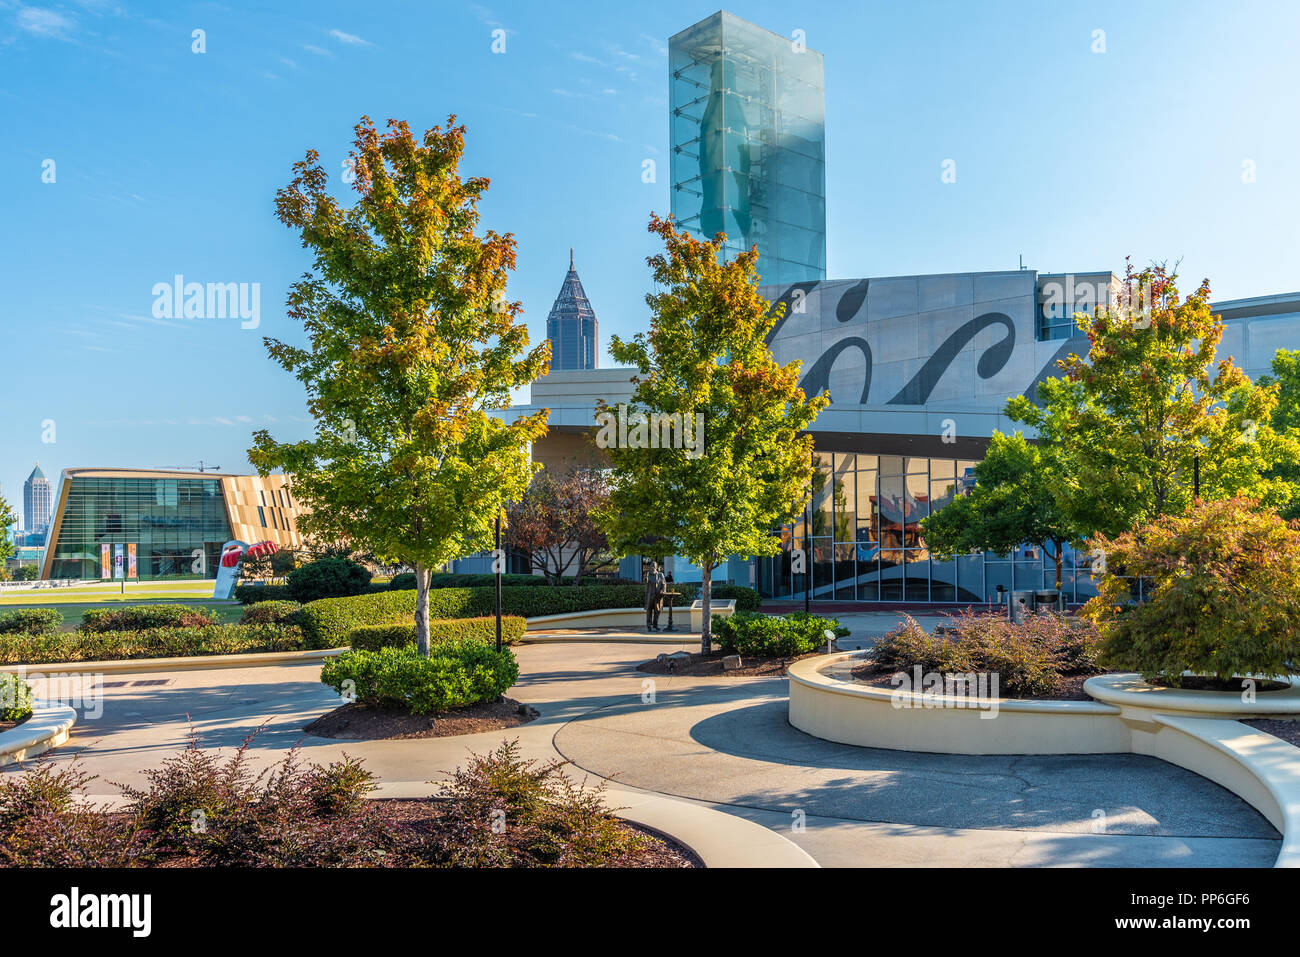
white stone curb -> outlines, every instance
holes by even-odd
[[[67,741],[76,718],[76,711],[70,707],[35,708],[29,719],[11,730],[0,733],[0,766],[21,762],[30,759]]]

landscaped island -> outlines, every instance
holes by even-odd
[[[143,788],[122,788],[127,805],[119,810],[84,805],[79,797],[94,779],[71,764],[36,763],[26,774],[0,779],[0,867],[696,867],[702,865],[689,850],[619,819],[605,804],[603,785],[589,790],[563,774],[563,763],[522,760],[516,743],[508,742],[485,756],[473,755],[430,799],[373,800],[375,781],[359,762],[348,758],[325,766],[304,762],[295,750],[272,768],[256,773],[247,761],[249,743],[224,759],[194,743],[147,773]]]

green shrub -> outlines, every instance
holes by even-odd
[[[0,664],[26,664],[166,657],[179,657],[304,650],[305,642],[300,628],[269,625],[227,624],[188,628],[173,627],[121,632],[65,632],[43,635],[0,635]]]
[[[363,626],[353,629],[348,635],[348,644],[354,649],[375,651],[385,647],[414,647],[416,643],[415,625],[402,623],[396,624]],[[435,644],[447,641],[474,639],[495,644],[495,616],[464,619],[435,619],[430,621],[430,643]],[[502,616],[502,644],[514,644],[522,639],[526,631],[526,620],[520,616]]]
[[[762,604],[762,597],[758,591],[749,587],[725,583],[711,584],[711,599],[728,600],[734,599],[736,603],[735,612],[750,611],[758,611]],[[699,598],[698,590],[693,600]]]
[[[371,584],[371,574],[365,567],[349,559],[341,557],[327,557],[306,564],[289,573],[286,579],[288,597],[301,603],[305,603],[326,598],[354,596],[362,593]]]
[[[261,624],[288,625],[296,624],[298,614],[302,606],[297,602],[290,600],[273,600],[252,604],[243,611],[240,623],[248,625]]]
[[[290,600],[288,585],[252,584],[246,585],[237,585],[234,590],[234,596],[237,601],[246,605],[276,600]]]
[[[1108,541],[1100,537],[1092,544],[1106,555],[1109,571],[1083,612],[1099,626],[1103,640],[1101,662],[1113,668],[1137,671],[1147,678],[1161,677],[1176,685],[1184,672],[1214,676],[1223,681],[1245,676],[1275,676],[1300,673],[1300,528],[1292,527],[1269,508],[1247,498],[1206,502],[1181,515],[1167,516]],[[1143,603],[1131,602],[1131,578],[1145,579]]]
[[[24,608],[0,614],[0,634],[24,633],[29,634],[43,634],[56,632],[63,621],[63,615],[55,608]]]
[[[414,649],[386,647],[377,651],[351,650],[324,662],[320,680],[341,694],[348,690],[355,694],[358,703],[371,707],[401,708],[413,714],[426,714],[496,699],[512,686],[518,678],[518,667],[513,655],[507,648],[499,652],[482,641],[470,639],[446,642],[433,646],[429,657],[422,657]]]
[[[723,651],[754,657],[791,657],[810,653],[827,646],[826,631],[830,631],[840,638],[850,633],[837,620],[798,612],[783,616],[769,616],[751,612],[737,612],[730,617],[712,616],[715,635]]]
[[[32,715],[32,697],[30,687],[24,679],[10,673],[0,672],[0,721],[13,722],[24,720]]]
[[[159,604],[89,609],[84,612],[79,630],[91,633],[133,631],[166,627],[197,628],[217,623],[217,615],[207,607],[175,604]]]
[[[417,587],[415,572],[406,572],[394,575],[388,584],[389,590],[411,590]]]
[[[364,625],[414,622],[416,596],[415,591],[386,591],[379,593],[316,601],[303,606],[300,618],[301,627],[311,647],[323,649],[346,646],[349,632]],[[540,588],[534,587],[502,587],[502,614],[530,618],[549,614],[607,608],[641,607],[644,603],[644,585],[614,585]],[[430,619],[471,618],[493,615],[495,610],[495,593],[493,588],[444,588],[430,591]]]
[[[871,658],[882,668],[911,672],[917,666],[923,673],[958,674],[981,673],[998,674],[1000,693],[1010,696],[1034,696],[1050,694],[1058,690],[1063,676],[1095,674],[1100,670],[1096,664],[1099,641],[1097,630],[1086,620],[1067,618],[1052,612],[1029,613],[1022,623],[1013,623],[1001,616],[965,614],[950,619],[950,635],[929,634],[908,616],[900,627],[877,640]]]

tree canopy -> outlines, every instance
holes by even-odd
[[[1082,536],[1100,532],[1113,536],[1158,516],[1182,513],[1192,502],[1195,471],[1199,468],[1201,498],[1215,500],[1244,494],[1274,507],[1290,499],[1287,483],[1270,473],[1275,464],[1300,453],[1294,438],[1277,433],[1270,421],[1278,397],[1278,387],[1254,385],[1230,357],[1215,357],[1223,333],[1223,321],[1210,310],[1208,279],[1184,299],[1178,292],[1175,273],[1154,265],[1136,274],[1129,270],[1122,304],[1075,317],[1090,342],[1087,358],[1072,354],[1060,363],[1063,377],[1048,379],[1038,387],[1038,405],[1023,395],[1008,402],[1007,416],[1038,430],[1041,442],[1058,456],[1063,471],[1055,491],[1061,508]]]
[[[812,472],[812,437],[801,433],[829,401],[825,395],[808,398],[798,386],[799,364],[778,365],[767,346],[766,335],[782,314],[757,292],[756,248],[724,261],[722,233],[708,243],[676,230],[671,220],[652,216],[648,229],[664,241],[665,251],[648,259],[657,289],[645,298],[650,310],[650,330],[625,341],[612,336],[610,351],[616,361],[638,368],[629,415],[677,416],[689,439],[676,445],[615,442],[608,450],[614,473],[609,506],[600,517],[616,554],[642,553],[646,541],[685,557],[702,568],[703,650],[710,650],[710,587],[712,570],[730,554],[771,555],[780,549],[771,529],[795,516],[807,501]]]
[[[491,547],[494,519],[503,504],[522,495],[533,473],[528,445],[545,432],[546,410],[508,422],[491,412],[509,407],[511,390],[532,380],[549,368],[549,343],[530,350],[519,303],[505,299],[507,275],[516,265],[515,239],[488,229],[480,236],[477,203],[490,184],[483,178],[460,178],[466,131],[453,118],[416,139],[405,122],[391,120],[382,134],[366,116],[354,128],[355,204],[345,207],[328,190],[328,178],[314,149],[293,167],[294,177],[276,196],[276,215],[313,253],[312,269],[290,288],[287,313],[302,323],[309,343],[303,347],[267,338],[269,355],[305,385],[315,437],[295,443],[277,443],[265,429],[256,433],[250,459],[263,475],[277,467],[292,475],[292,492],[311,512],[301,520],[303,532],[327,541],[346,541],[379,559],[414,566],[417,578],[417,641],[427,653],[427,590],[430,571],[452,559]]]

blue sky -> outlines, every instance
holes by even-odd
[[[192,465],[200,459],[241,472],[255,427],[295,440],[308,432],[299,385],[266,358],[261,337],[296,338],[282,311],[286,287],[309,265],[306,253],[273,216],[273,195],[307,147],[337,174],[358,116],[399,117],[424,130],[454,112],[469,126],[465,174],[491,177],[484,224],[516,233],[520,264],[509,293],[522,301],[535,341],[564,276],[570,245],[605,338],[644,328],[648,213],[668,211],[666,38],[718,8],[673,0],[653,4],[386,2],[183,3],[88,0],[28,4],[0,0],[0,191],[5,228],[0,239],[6,414],[0,417],[0,489],[13,504],[35,459],[54,480],[59,468],[90,465]],[[1300,289],[1300,70],[1295,53],[1300,3],[1130,3],[738,3],[730,11],[784,35],[800,28],[826,59],[828,256],[830,278],[1015,268],[1055,271],[1123,268],[1123,260],[1180,259],[1188,283],[1210,276],[1217,299]],[[260,328],[244,329],[238,320],[160,320],[152,315],[153,286],[180,273],[189,281],[260,283]],[[640,180],[647,157],[660,165],[657,184]],[[492,30],[506,29],[506,53],[492,53]],[[939,179],[944,159],[957,162],[957,183]],[[195,29],[205,30],[206,53],[191,52]],[[1094,30],[1105,30],[1105,53],[1092,53]],[[54,160],[54,183],[41,181],[46,160]],[[1246,161],[1254,163],[1255,182],[1242,182]]]

